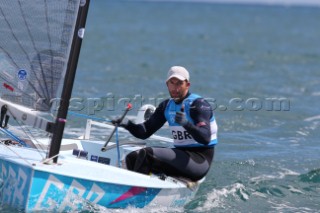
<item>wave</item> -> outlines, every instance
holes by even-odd
[[[308,183],[320,183],[320,168],[318,169],[312,170],[309,172],[305,174],[300,175],[300,181]]]
[[[197,206],[192,210],[195,212],[210,212],[214,211],[223,212],[229,212],[235,209],[239,212],[247,212],[248,210],[259,209],[263,212],[315,212],[314,210],[318,209],[318,202],[316,201],[318,196],[318,185],[320,182],[320,169],[315,169],[303,174],[297,172],[286,168],[280,168],[280,170],[276,171],[269,170],[269,173],[251,176],[249,169],[247,175],[248,176],[240,176],[227,178],[229,181],[225,182],[226,185],[220,185],[227,179],[215,180],[209,185],[214,185],[213,189],[206,192],[198,199]],[[224,174],[229,173],[226,170]],[[223,168],[227,168],[225,164]],[[229,182],[233,180],[233,184]],[[256,166],[251,167],[256,169]]]
[[[272,175],[270,174],[265,174],[255,177],[250,178],[250,182],[254,184],[257,184],[263,181],[273,180],[278,179],[283,179],[288,176],[297,176],[300,174],[298,173],[288,169],[282,169],[282,171],[276,172],[278,173]]]
[[[227,198],[233,198],[237,200],[244,200],[244,201],[249,199],[249,195],[247,191],[245,186],[241,183],[235,183],[233,184],[220,189],[215,189],[211,192],[210,192],[206,195],[206,199],[203,204],[204,205],[198,206],[195,210],[195,212],[211,212],[209,211],[215,208],[232,209],[232,205],[229,205],[229,199]]]
[[[309,117],[304,119],[304,121],[310,122],[313,121],[320,120],[320,115],[316,115],[316,116]]]

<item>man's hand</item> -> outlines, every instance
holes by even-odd
[[[129,120],[125,118],[121,121],[120,122],[120,118],[116,118],[116,119],[111,120],[111,123],[116,126],[116,125],[121,127],[126,128],[128,126]]]
[[[187,124],[188,122],[188,121],[185,116],[185,113],[181,112],[176,112],[175,118],[175,122],[183,126]]]

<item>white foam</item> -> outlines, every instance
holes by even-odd
[[[314,92],[310,95],[315,96],[320,96],[320,92]]]
[[[281,203],[277,203],[270,201],[267,202],[271,204],[271,208],[275,209],[275,212],[313,212],[315,211],[311,209],[306,207],[298,207],[290,206],[292,205],[288,202]]]
[[[142,208],[129,207],[131,206],[128,207],[124,209],[109,209],[101,207],[97,210],[100,210],[97,212],[112,213],[165,213],[170,212],[183,213],[185,209],[181,208],[165,207],[161,207],[149,206]]]
[[[215,189],[211,192],[207,194],[206,199],[203,205],[196,208],[194,212],[200,212],[209,211],[213,209],[218,207],[223,208],[227,208],[229,207],[225,206],[228,202],[228,197],[231,196],[236,198],[239,197],[239,192],[242,200],[243,199],[247,200],[249,199],[249,195],[245,192],[245,186],[240,183],[236,183],[229,186],[227,186],[221,189]]]
[[[300,175],[300,174],[291,170],[287,169],[281,169],[283,170],[278,172],[278,173],[271,175],[262,175],[255,177],[250,178],[250,181],[255,182],[259,182],[268,180],[281,179],[282,179],[289,175],[293,176],[297,176]]]
[[[303,120],[309,122],[316,120],[320,120],[320,115],[315,115],[317,116],[313,116],[305,119]]]

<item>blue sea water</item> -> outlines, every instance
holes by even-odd
[[[82,98],[86,100],[84,107],[74,106],[74,111],[94,116],[107,118],[120,113],[128,101],[134,102],[134,108],[130,114],[135,115],[142,102],[156,104],[168,96],[165,81],[167,70],[173,65],[183,65],[191,72],[191,91],[200,94],[208,100],[215,109],[216,117],[219,127],[219,143],[216,148],[214,163],[205,181],[194,199],[182,209],[128,209],[124,212],[320,212],[320,148],[319,144],[320,112],[320,7],[299,7],[183,2],[160,2],[93,0],[91,4],[72,98]],[[83,123],[72,117],[67,126],[66,135],[76,135],[83,130]],[[158,133],[165,136],[170,136],[168,129],[163,129]],[[95,137],[106,138],[108,134],[101,132]],[[129,135],[122,135],[121,139],[128,139]],[[97,212],[108,212],[106,209]]]

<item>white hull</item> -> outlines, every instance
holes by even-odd
[[[159,177],[140,174],[117,167],[116,149],[111,149],[106,152],[100,152],[103,142],[96,142],[81,140],[63,140],[58,164],[46,164],[42,162],[45,156],[44,152],[39,153],[36,149],[4,145],[0,144],[0,163],[1,173],[0,182],[1,186],[0,197],[2,204],[6,204],[29,211],[40,210],[54,210],[61,211],[73,209],[74,210],[81,210],[85,202],[109,208],[125,208],[129,206],[141,208],[148,206],[183,206],[194,196],[197,190],[198,186],[191,189],[184,183],[171,178],[164,180],[159,179]],[[82,150],[87,146],[89,160],[72,155],[73,147]],[[110,165],[95,162],[90,160],[90,157],[94,154],[101,157],[110,158]],[[133,149],[126,145],[121,147],[121,154],[124,155]],[[63,150],[65,146],[68,150]]]

